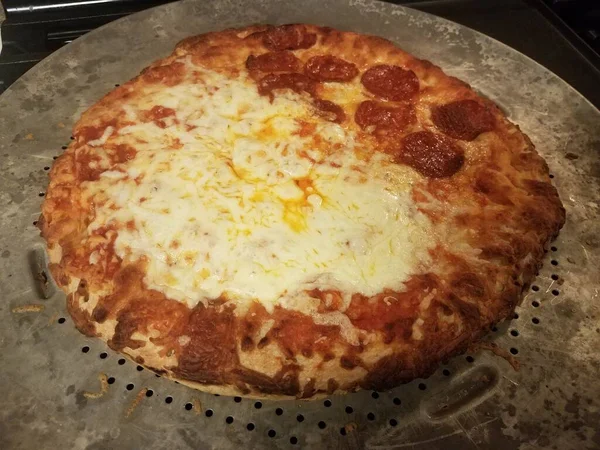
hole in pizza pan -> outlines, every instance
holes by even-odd
[[[64,144],[61,148],[61,149],[66,150],[67,148],[66,144],[65,146]]]
[[[211,417],[214,415],[214,411],[211,409],[207,409],[205,412],[205,416],[210,418]]]
[[[74,140],[74,136],[70,136],[70,140]]]
[[[370,412],[367,415],[367,419],[370,421],[374,421],[376,417],[374,413]]]
[[[340,429],[340,433],[342,436],[346,436],[347,432],[346,433],[346,429],[345,427],[341,427]]]
[[[58,159],[58,156],[53,156],[53,160],[54,160]]]
[[[535,300],[531,302],[532,306],[536,308],[540,306],[540,303],[537,301]]]
[[[45,195],[45,193],[43,192],[39,192],[38,196],[40,197],[44,197]]]
[[[262,402],[258,401],[254,403],[254,407],[257,409],[261,409],[262,407]]]
[[[120,365],[124,365],[126,362],[127,361],[123,358],[121,358],[118,360],[118,364]]]
[[[193,407],[192,403],[189,403],[189,402],[185,404],[184,407],[186,410],[190,411]]]
[[[152,397],[154,393],[152,389],[148,389],[146,392],[146,397]]]
[[[556,246],[551,246],[551,251],[555,252],[559,250],[558,249]]]
[[[290,444],[295,445],[298,443],[298,439],[294,436],[291,436],[290,439]]]
[[[552,280],[557,281],[559,278],[560,277],[556,274],[552,274],[551,277]]]
[[[519,314],[515,312],[513,316],[513,320],[514,318],[515,320],[519,318]]]
[[[219,394],[212,394],[216,397],[219,397],[221,395]]]
[[[332,402],[328,399],[323,402],[323,405],[328,408],[332,406]]]
[[[352,414],[354,410],[353,409],[351,406],[346,406],[345,408],[345,412],[348,414]]]
[[[555,296],[557,296],[561,293],[557,290],[555,289],[550,292]]]
[[[450,376],[451,374],[451,373],[448,369],[444,369],[442,372],[443,375],[446,376]]]
[[[101,352],[103,353],[100,353],[99,357],[102,359],[106,359],[108,356],[109,355],[105,352]]]
[[[114,85],[116,86],[114,87],[118,87],[121,85],[118,83]]]
[[[371,397],[374,399],[378,399],[379,397],[379,393],[375,391],[374,390],[371,394]]]
[[[156,379],[157,378],[161,378],[161,375],[160,375],[156,373],[155,374]]]
[[[254,423],[249,423],[246,425],[246,429],[249,431],[253,431],[255,428],[255,427]]]
[[[234,418],[231,416],[227,416],[225,422],[228,424],[232,424],[234,422]]]
[[[514,355],[518,354],[519,352],[519,350],[514,347],[513,346],[510,350],[510,352]]]
[[[165,399],[165,403],[170,404],[173,402],[173,397],[171,396],[167,396]]]
[[[126,385],[126,389],[129,391],[133,390],[135,386],[133,385],[135,384],[130,383]]]
[[[549,176],[552,180],[555,176],[553,174],[549,174]]]
[[[398,424],[397,420],[392,418],[392,419],[389,420],[389,422],[390,426],[394,427],[398,425]]]
[[[37,219],[36,221],[34,221],[32,222],[33,226],[36,226],[38,223]]]
[[[107,379],[107,383],[110,384],[114,384],[116,380],[115,379],[114,377],[110,377]]]
[[[536,324],[536,325],[540,323],[540,322],[539,318],[535,317],[532,318],[532,323]]]
[[[396,398],[393,399],[393,403],[398,406],[401,405],[401,399],[400,399],[396,397]]]
[[[275,414],[279,416],[281,416],[283,413],[284,412],[282,408],[278,408],[275,410]]]
[[[427,389],[427,387],[425,383],[419,383],[418,386],[419,390],[422,390],[423,391]]]
[[[325,429],[327,426],[326,422],[322,421],[319,421],[318,423],[318,427],[321,429]]]
[[[234,402],[239,403],[242,401],[242,398],[237,396],[235,397],[234,398]]]
[[[532,284],[531,289],[536,292],[539,291],[539,286],[535,285],[533,285]]]
[[[56,321],[60,324],[64,324],[66,320],[64,317],[61,317]]]
[[[493,326],[491,330],[493,331],[491,332],[497,332],[498,330],[499,329],[495,326]]]
[[[50,167],[49,166],[45,166],[44,169],[46,171],[50,170]]]
[[[303,415],[302,414],[298,414],[296,418],[297,421],[301,423],[302,422],[305,420]]]
[[[86,346],[82,347],[81,351],[84,353],[88,353],[90,349],[90,347],[89,346]]]
[[[139,365],[136,367],[137,371],[141,371],[140,372],[144,370],[145,369],[141,366]]]
[[[518,330],[514,329],[510,331],[511,336],[515,337],[519,336],[519,334]]]
[[[467,357],[465,358],[468,363],[473,363],[474,361],[474,357],[470,355],[467,355],[469,356],[465,356]]]
[[[557,260],[551,260],[551,264],[554,266],[558,266],[558,264],[559,264]]]
[[[270,429],[268,432],[268,436],[271,438],[274,438],[276,435],[277,434],[275,430],[274,429]]]

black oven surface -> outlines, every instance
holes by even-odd
[[[600,2],[593,0],[391,0],[390,3],[402,5],[433,14],[472,28],[494,38],[527,55],[552,71],[573,86],[595,105],[600,108],[600,40]],[[169,0],[62,0],[4,0],[6,19],[1,28],[3,47],[0,57],[0,93],[20,76],[49,54],[87,32],[116,19],[147,8],[173,1]]]

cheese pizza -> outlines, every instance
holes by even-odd
[[[155,62],[134,79],[113,90],[84,113],[73,129],[74,140],[53,166],[40,222],[56,283],[67,293],[67,306],[77,328],[158,373],[206,392],[261,398],[306,398],[362,389],[384,390],[432,373],[440,362],[467,349],[499,321],[509,317],[542,263],[544,249],[564,225],[565,211],[549,178],[548,167],[529,140],[494,104],[429,62],[414,58],[383,38],[296,23],[282,26],[255,26],[200,35],[183,40],[169,57]]]

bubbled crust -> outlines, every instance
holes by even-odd
[[[547,166],[530,141],[492,102],[476,95],[467,84],[444,74],[438,67],[407,54],[385,39],[303,24],[287,29],[258,26],[194,36],[179,43],[172,55],[151,65],[134,79],[111,92],[84,113],[74,129],[74,142],[53,166],[40,224],[43,237],[47,240],[53,277],[68,294],[67,306],[80,332],[98,337],[147,367],[198,389],[223,394],[274,398],[297,397],[305,398],[362,388],[381,390],[430,374],[440,361],[466,349],[496,323],[510,315],[540,266],[545,248],[564,224],[565,212],[549,177]],[[390,152],[397,161],[403,161],[402,140],[411,133],[424,132],[441,133],[459,119],[445,117],[437,127],[431,112],[450,102],[474,100],[494,117],[493,129],[474,136],[463,131],[449,137],[464,154],[464,164],[448,176],[423,178],[413,189],[413,199],[447,241],[431,251],[433,262],[427,272],[410,277],[403,292],[387,291],[368,299],[356,293],[344,314],[362,332],[359,345],[351,345],[342,338],[339,326],[315,324],[311,316],[277,306],[271,315],[257,302],[243,315],[239,315],[221,299],[213,299],[192,309],[143,286],[144,262],[124,263],[114,253],[115,230],[101,229],[88,236],[87,226],[93,218],[93,204],[82,194],[81,183],[94,180],[100,174],[90,169],[89,161],[98,161],[105,165],[135,157],[135,146],[112,146],[108,142],[102,154],[89,145],[108,125],[118,129],[129,124],[119,105],[141,94],[145,88],[177,85],[185,66],[176,59],[188,56],[195,63],[232,76],[246,69],[248,58],[275,51],[286,53],[287,64],[296,70],[318,55],[333,55],[355,65],[359,75],[376,65],[393,65],[414,72],[421,88],[414,99],[391,101],[363,90],[360,98],[344,105],[343,115],[334,113],[330,118],[355,131],[377,151]],[[401,119],[377,119],[372,127],[355,123],[354,114],[363,100],[405,111]],[[338,292],[307,292],[323,312],[336,310],[341,303]],[[317,110],[326,101],[330,110],[337,106],[328,96],[328,87],[313,78],[310,85]],[[160,121],[170,112],[163,109],[148,112],[148,120]],[[263,76],[279,72],[271,66],[267,73],[252,69],[250,74],[259,83]],[[89,264],[91,252],[101,250],[97,264]],[[302,35],[274,42],[291,30]],[[360,75],[354,81],[360,88]]]

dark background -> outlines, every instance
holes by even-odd
[[[524,53],[552,71],[572,85],[596,106],[600,108],[600,0],[391,0],[391,2],[428,12],[467,26],[486,34]],[[168,2],[168,0],[103,0],[99,3],[82,0],[4,0],[6,19],[1,28],[3,48],[0,58],[0,93],[26,71],[49,54],[74,39],[99,26],[130,13]]]

